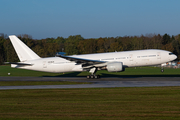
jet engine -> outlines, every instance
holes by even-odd
[[[125,71],[125,67],[124,69],[123,64],[122,62],[109,62],[108,64],[107,62],[107,67],[106,67],[109,73],[110,72],[118,72]]]

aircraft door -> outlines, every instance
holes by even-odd
[[[130,54],[129,57],[129,61],[131,66],[134,66],[133,54]]]
[[[159,51],[157,54],[157,59],[161,59],[161,55]]]
[[[157,54],[157,62],[161,62],[161,53],[159,51]]]
[[[43,68],[47,68],[47,64],[46,61],[43,61]]]

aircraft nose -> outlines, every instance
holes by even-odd
[[[174,54],[170,54],[172,55],[169,55],[169,60],[173,61],[174,60],[178,57]]]
[[[174,60],[178,57],[175,55],[174,55],[170,58],[173,60]]]
[[[176,57],[178,56],[174,55],[174,59],[178,58]]]

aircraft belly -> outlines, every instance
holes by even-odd
[[[67,63],[63,64],[55,64],[49,65],[47,66],[49,70],[52,70],[48,72],[51,72],[58,73],[67,72],[78,71],[82,71],[81,68],[83,68],[74,64],[76,63]]]
[[[142,59],[141,63],[143,64],[141,65],[151,65],[151,60],[149,59]]]
[[[46,67],[49,68],[45,71],[56,73],[69,72],[73,71],[72,70],[71,66],[68,64],[51,64]]]
[[[64,65],[63,64],[64,70],[64,71],[68,72],[72,72],[73,66],[74,68],[74,63],[72,64],[73,63],[68,63]]]

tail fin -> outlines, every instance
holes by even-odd
[[[8,37],[10,38],[10,39],[17,54],[21,62],[29,60],[37,59],[41,58],[26,45],[18,38],[14,35],[12,35]]]

